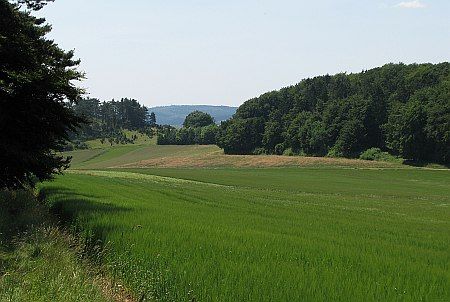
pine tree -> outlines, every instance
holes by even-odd
[[[70,159],[56,154],[66,143],[70,131],[75,131],[84,120],[75,115],[70,105],[78,99],[82,91],[73,85],[71,81],[83,79],[83,74],[76,70],[80,62],[74,59],[73,51],[66,52],[45,36],[51,31],[51,26],[45,23],[45,20],[31,15],[31,11],[42,8],[46,1],[33,1],[25,0],[12,3],[5,0],[0,1],[0,130],[0,188],[14,189],[32,185],[37,181],[49,179],[56,173],[60,173],[69,166]],[[27,10],[19,5],[26,4]]]

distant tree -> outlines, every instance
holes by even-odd
[[[158,131],[157,138],[157,144],[160,145],[176,145],[177,143],[177,129],[171,126],[167,125],[161,125]]]
[[[200,128],[200,137],[198,143],[199,144],[207,145],[216,143],[216,139],[218,130],[218,126],[214,124]]]
[[[302,111],[293,119],[287,131],[287,135],[286,144],[290,146],[296,153],[304,153],[319,156],[325,156],[328,150],[327,143],[328,145],[328,135],[327,128],[323,121],[310,112],[306,111]]]
[[[264,127],[263,120],[259,118],[251,118],[249,119],[239,119],[222,122],[220,129],[217,136],[217,145],[224,149],[225,153],[230,154],[251,154],[259,146],[261,146],[262,134],[261,136]]]
[[[437,162],[450,163],[450,93],[450,80],[449,80],[431,89],[426,89],[422,95],[416,95],[417,99],[427,102],[426,112],[427,110],[427,120],[424,128],[427,138],[427,157]]]
[[[283,136],[283,132],[281,120],[281,116],[277,118],[273,118],[269,121],[266,123],[264,132],[262,140],[262,142],[264,149],[268,151],[270,153],[274,153],[275,151],[275,146],[283,142],[284,140]],[[279,151],[275,153],[280,153],[280,149]],[[281,144],[280,146],[277,148],[280,148]],[[283,152],[282,150],[281,153]]]
[[[394,154],[398,154],[405,158],[409,159],[422,160],[426,158],[427,152],[427,139],[425,131],[425,127],[427,118],[424,108],[420,103],[411,102],[404,105],[400,105],[393,111],[384,127],[386,131],[386,139],[388,148],[393,151]]]
[[[151,127],[155,127],[157,124],[156,116],[154,112],[151,112],[149,116],[149,126]]]
[[[50,179],[53,174],[62,172],[70,164],[70,159],[59,155],[56,152],[64,149],[70,131],[75,131],[84,120],[76,115],[69,105],[78,99],[82,91],[76,87],[72,83],[83,78],[83,74],[76,70],[80,62],[74,59],[73,51],[65,52],[52,41],[46,38],[51,29],[51,25],[45,24],[45,20],[32,16],[30,12],[19,8],[19,4],[25,4],[30,9],[40,9],[47,1],[17,1],[20,3],[11,3],[5,0],[0,0],[0,141],[0,188],[19,188],[29,185],[34,185],[35,181]]]
[[[81,127],[74,137],[78,139],[93,139],[106,136],[112,133],[117,133],[124,129],[135,130],[145,132],[149,125],[148,109],[137,101],[133,99],[123,98],[119,101],[114,100],[101,102],[97,99],[87,98],[82,98],[72,107],[76,114],[83,117],[89,121],[89,123]]]
[[[190,113],[185,119],[183,126],[187,128],[188,127],[194,127],[194,128],[198,127],[202,127],[214,124],[214,119],[207,113],[206,113],[199,111],[195,111],[191,113]]]

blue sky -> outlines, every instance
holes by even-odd
[[[87,80],[82,83],[92,97],[103,99],[132,97],[149,106],[169,104],[210,104],[239,105],[249,98],[296,83],[305,77],[342,72],[357,72],[391,62],[436,62],[449,61],[450,51],[450,0],[380,0],[319,0],[315,1],[261,0],[242,0],[214,1],[192,0],[57,0],[40,12],[53,26],[52,38],[65,49],[75,49],[77,57],[82,60],[81,69],[86,72]]]

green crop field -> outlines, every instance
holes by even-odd
[[[101,240],[107,251],[104,261],[113,279],[120,280],[140,298],[168,301],[339,301],[425,301],[450,299],[450,171],[418,169],[365,169],[326,167],[231,168],[103,169],[114,164],[142,160],[146,157],[168,156],[171,151],[176,151],[180,156],[189,154],[191,147],[169,146],[160,149],[156,146],[138,147],[131,151],[127,145],[85,157],[74,166],[82,170],[74,170],[40,187],[51,205],[65,217],[69,217],[72,225],[86,236]]]

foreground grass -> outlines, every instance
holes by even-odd
[[[141,299],[219,301],[419,301],[449,300],[450,226],[450,174],[446,171],[404,170],[305,169],[164,169],[121,171],[75,171],[43,186],[42,190],[56,209],[89,237],[94,236],[110,247],[105,262],[113,277],[122,279]]]
[[[99,286],[94,281],[86,264],[81,262],[77,254],[72,248],[77,246],[75,239],[49,224],[49,218],[44,209],[37,206],[34,197],[24,192],[14,193],[1,192],[0,197],[0,302],[12,301],[40,301],[44,302],[51,301],[112,301],[112,299],[106,298]]]

